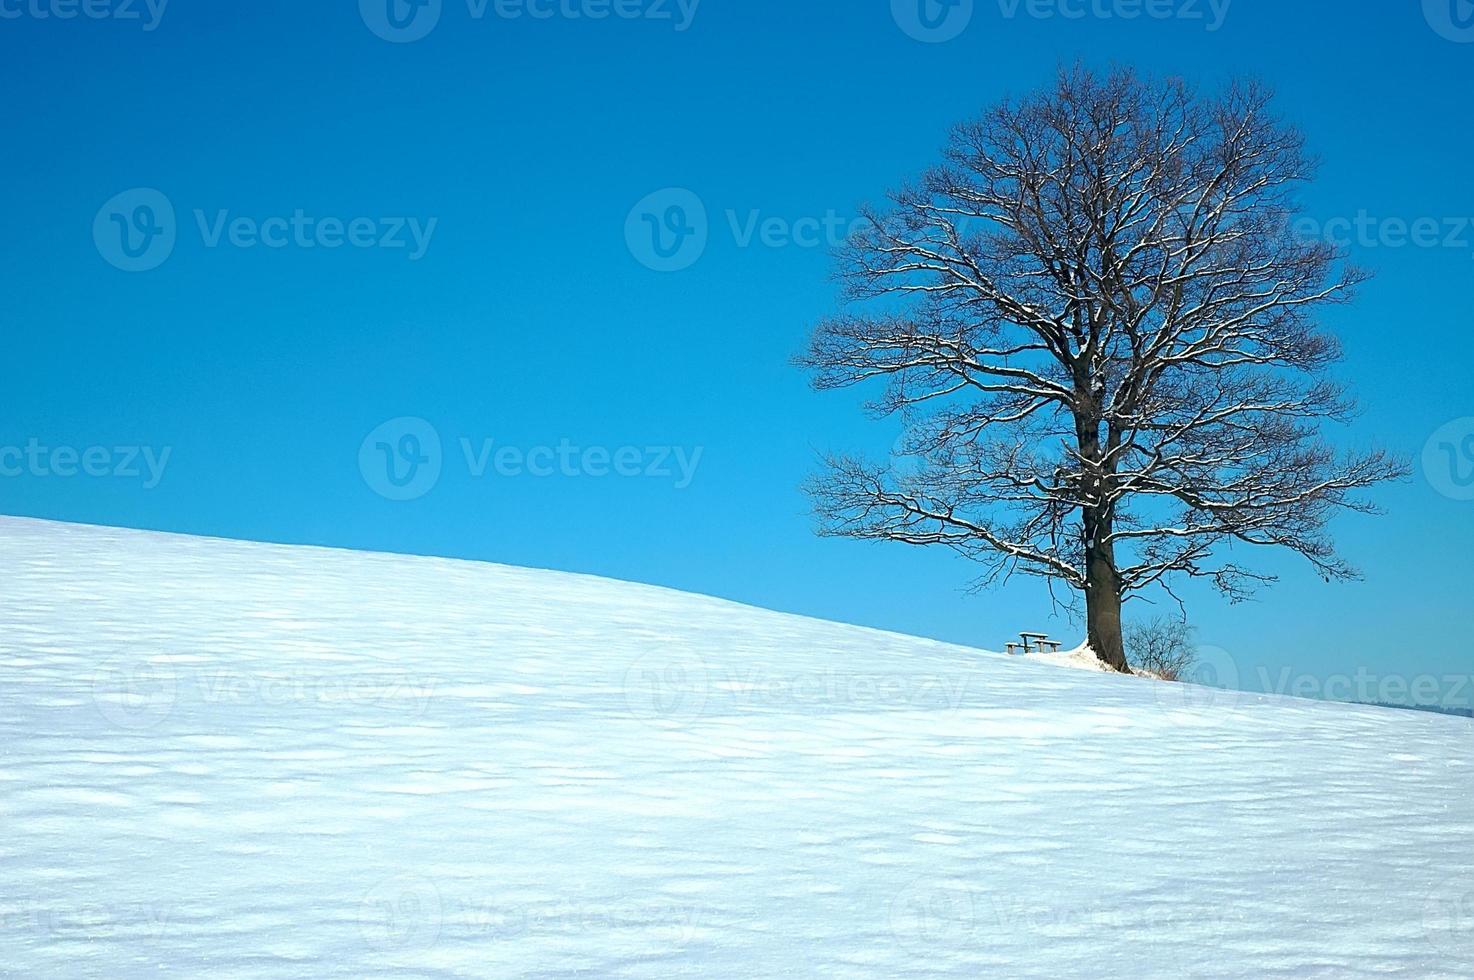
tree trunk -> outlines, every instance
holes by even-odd
[[[1086,609],[1088,642],[1099,659],[1112,668],[1123,673],[1131,673],[1124,649],[1119,578],[1114,562],[1113,546],[1109,543],[1098,546],[1092,542],[1097,536],[1106,533],[1098,525],[1088,529],[1097,533],[1087,537],[1086,552]],[[1095,521],[1087,520],[1087,525],[1094,525]]]
[[[1114,463],[1101,451],[1099,401],[1091,394],[1095,386],[1081,368],[1076,380],[1079,402],[1086,410],[1077,414],[1076,421],[1081,458],[1086,467],[1084,486],[1089,498],[1100,503],[1082,508],[1087,630],[1087,642],[1101,661],[1118,672],[1131,673],[1124,649],[1121,609],[1122,605],[1121,582],[1115,559],[1114,542],[1110,539],[1114,529],[1114,506],[1108,498],[1109,481],[1114,472]],[[1112,450],[1118,444],[1119,434],[1113,428],[1105,442]]]

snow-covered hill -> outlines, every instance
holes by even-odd
[[[1474,728],[1467,719],[1228,694],[1071,670],[643,586],[493,565],[252,544],[6,519],[0,527],[0,967],[5,976],[428,977],[678,976],[1243,977],[1474,976]]]

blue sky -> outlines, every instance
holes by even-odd
[[[375,2],[133,3],[59,0],[0,0],[0,78],[5,84],[5,380],[0,392],[0,448],[15,448],[0,480],[0,512],[274,541],[435,554],[582,571],[710,593],[760,605],[995,648],[1022,628],[1080,636],[1033,580],[967,595],[972,568],[945,554],[815,538],[800,484],[822,448],[887,453],[897,431],[856,411],[863,393],[815,394],[789,360],[836,301],[827,242],[868,202],[935,160],[948,127],[1004,95],[1045,85],[1059,62],[1125,63],[1211,85],[1238,72],[1265,78],[1325,162],[1307,204],[1377,275],[1356,305],[1333,314],[1365,413],[1337,439],[1407,452],[1473,437],[1474,234],[1469,84],[1474,78],[1474,19],[1459,0],[1357,5],[1241,0],[978,0],[928,22],[914,0],[799,5],[765,0],[444,1],[398,31]],[[1186,589],[1201,641],[1229,653],[1245,687],[1366,670],[1396,680],[1473,672],[1474,506],[1446,463],[1378,494],[1389,515],[1340,521],[1337,536],[1366,581],[1327,586],[1289,556],[1260,556],[1283,581],[1251,604],[1230,607],[1204,589]],[[643,216],[693,199],[707,215],[685,251],[665,260],[640,243]],[[384,451],[421,483],[398,489],[382,481]],[[121,220],[142,258],[119,252]]]

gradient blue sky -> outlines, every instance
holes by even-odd
[[[788,361],[835,299],[825,247],[742,245],[728,220],[844,217],[935,160],[948,126],[1008,93],[1044,85],[1060,61],[1123,62],[1212,84],[1239,72],[1270,81],[1325,163],[1308,200],[1315,216],[1377,219],[1355,257],[1379,273],[1356,306],[1333,314],[1366,412],[1340,439],[1420,454],[1436,429],[1473,414],[1474,227],[1454,246],[1401,246],[1385,219],[1458,221],[1474,216],[1473,42],[1439,5],[1232,1],[1217,31],[1207,0],[1166,4],[1206,18],[1125,18],[1132,4],[1098,0],[1077,20],[1056,7],[978,0],[965,30],[947,43],[923,43],[902,30],[906,4],[702,0],[685,31],[666,19],[473,16],[465,0],[445,0],[436,29],[414,43],[389,43],[372,33],[355,2],[170,3],[152,31],[141,20],[46,17],[62,0],[0,0],[0,79],[4,85],[4,381],[0,388],[0,446],[145,446],[172,450],[162,483],[148,490],[139,477],[0,476],[0,512],[273,541],[435,554],[582,571],[711,593],[759,605],[995,648],[1021,628],[1080,636],[1033,580],[970,596],[972,568],[945,554],[815,538],[800,485],[820,448],[887,451],[897,432],[858,413],[859,394],[815,394]],[[1203,589],[1186,590],[1202,642],[1230,651],[1250,689],[1284,668],[1322,678],[1363,666],[1392,677],[1472,673],[1474,503],[1441,492],[1422,470],[1379,495],[1388,516],[1342,520],[1338,537],[1367,580],[1327,586],[1289,557],[1261,556],[1284,580],[1255,603],[1231,607]],[[703,452],[689,487],[661,477],[470,476],[457,440],[515,446],[678,446]],[[310,217],[438,220],[426,252],[413,262],[405,249],[206,246],[193,214],[288,218],[299,209]],[[407,415],[428,420],[444,441],[444,472],[430,493],[403,503],[375,494],[359,468],[360,443],[382,422]],[[640,263],[626,244],[626,220],[638,200],[669,186],[694,191],[711,216],[707,249],[689,269],[661,274]],[[160,190],[176,210],[177,245],[156,270],[117,270],[94,245],[93,223],[105,201],[134,187]]]

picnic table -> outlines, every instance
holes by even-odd
[[[1010,642],[1006,645],[1009,655],[1014,655],[1015,649],[1022,647],[1022,653],[1026,655],[1031,652],[1042,652],[1059,653],[1063,642],[1049,639],[1048,634],[1033,632],[1020,632],[1022,644]]]

